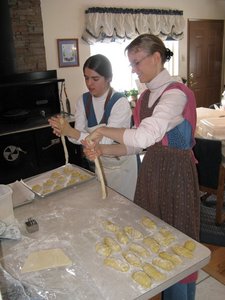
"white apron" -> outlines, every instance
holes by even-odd
[[[136,185],[138,170],[138,163],[136,155],[129,155],[116,158],[112,157],[101,156],[100,158],[104,176],[106,181],[106,185],[127,198],[133,202]],[[94,127],[88,128],[89,133],[93,131],[98,127],[105,126],[105,124],[101,124]]]

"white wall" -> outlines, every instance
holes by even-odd
[[[225,19],[225,0],[163,0],[159,1],[151,0],[109,0],[111,1],[103,0],[41,0],[41,7],[43,20],[45,48],[46,52],[47,70],[56,69],[59,78],[65,78],[67,91],[73,110],[74,106],[74,102],[86,89],[83,77],[82,68],[83,64],[90,54],[90,47],[81,38],[85,23],[85,9],[97,6],[106,7],[151,8],[174,9],[183,10],[186,23],[184,39],[180,43],[180,75],[186,77],[187,67],[187,20],[191,18],[194,19]],[[57,39],[63,39],[66,38],[79,38],[79,45],[80,67],[75,67],[59,68],[58,64]]]

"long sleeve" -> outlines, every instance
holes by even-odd
[[[144,119],[142,121],[137,129],[129,129],[125,130],[123,138],[124,142],[127,147],[128,153],[135,152],[135,149],[132,150],[132,147],[137,148],[142,148],[144,149],[162,140],[166,132],[167,132],[179,124],[184,120],[182,115],[187,99],[186,95],[182,91],[178,89],[172,89],[167,91],[162,95],[158,104],[155,108],[152,116]],[[147,86],[151,91],[149,98],[149,108],[156,101],[163,91],[172,81],[171,77],[165,69]]]

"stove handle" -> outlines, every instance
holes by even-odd
[[[52,139],[49,145],[45,146],[42,147],[42,150],[46,150],[55,145],[60,143],[60,138],[55,138],[57,139]]]

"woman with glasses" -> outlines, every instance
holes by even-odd
[[[49,118],[49,122],[53,129],[53,132],[58,136],[63,135],[68,137],[70,141],[76,144],[81,144],[81,140],[85,139],[89,134],[92,131],[98,127],[103,126],[130,128],[131,124],[131,117],[132,113],[128,99],[121,93],[116,92],[110,85],[113,76],[111,64],[107,57],[100,54],[90,56],[83,65],[83,73],[88,92],[84,93],[75,103],[75,128],[72,128],[66,120],[64,120],[62,125],[60,121],[61,116]],[[104,156],[101,160],[107,185],[129,199],[133,201],[137,177],[137,155],[118,157],[112,156],[108,157]],[[106,144],[110,144],[114,143],[114,140],[106,137],[102,139],[101,143]]]
[[[139,36],[128,45],[125,50],[128,56],[132,69],[138,76],[141,83],[145,83],[147,89],[141,94],[133,113],[136,128],[129,129],[102,127],[91,133],[90,138],[95,141],[94,148],[84,141],[86,155],[91,159],[103,155],[129,155],[140,152],[143,148],[147,150],[140,168],[134,201],[137,204],[189,236],[195,240],[199,240],[200,220],[200,203],[197,174],[194,156],[192,150],[194,143],[194,135],[196,123],[196,105],[194,95],[190,89],[182,83],[175,82],[168,72],[164,67],[164,63],[171,58],[172,53],[157,36],[147,34]],[[163,300],[171,299],[192,300],[195,296],[195,283],[198,273],[194,273],[175,285],[169,288],[163,292]],[[119,142],[110,146],[97,144],[104,136]]]

